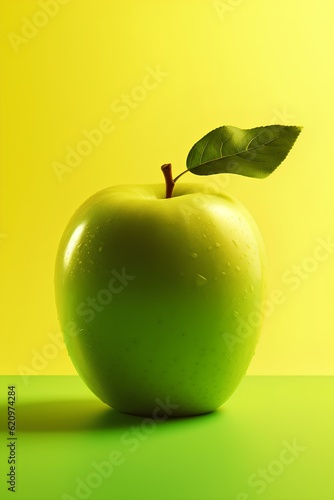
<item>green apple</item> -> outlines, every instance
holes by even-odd
[[[217,408],[229,398],[243,377],[252,358],[261,328],[259,305],[262,301],[264,284],[264,250],[260,234],[250,214],[236,199],[211,185],[179,183],[174,186],[169,165],[163,165],[166,184],[114,186],[100,191],[87,200],[72,217],[62,237],[57,255],[55,277],[56,299],[60,322],[69,354],[79,374],[90,389],[104,402],[117,410],[131,414],[151,416],[162,401],[173,416],[195,415],[209,412]]]
[[[216,194],[195,184],[181,184],[176,187],[173,198],[165,199],[164,185],[122,186],[106,189],[91,197],[78,211],[70,221],[60,245],[57,261],[56,276],[57,304],[69,354],[79,374],[95,394],[113,408],[129,413],[150,415],[157,404],[155,400],[168,398],[177,408],[174,415],[188,415],[208,412],[218,407],[231,395],[243,376],[254,353],[260,327],[250,327],[246,321],[262,298],[263,282],[263,251],[259,234],[251,217],[236,200],[224,193]]]

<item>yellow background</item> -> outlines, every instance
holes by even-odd
[[[268,268],[267,296],[280,289],[284,303],[269,307],[261,339],[248,373],[253,375],[274,374],[334,374],[333,347],[334,252],[329,250],[320,263],[312,257],[320,240],[334,239],[333,166],[333,21],[334,10],[329,0],[323,2],[248,0],[196,1],[192,0],[64,1],[52,15],[43,14],[42,2],[2,0],[0,28],[1,72],[0,90],[1,106],[1,220],[0,224],[1,282],[1,374],[17,374],[25,370],[41,374],[75,374],[74,369],[58,337],[59,331],[54,301],[53,282],[54,259],[61,234],[73,211],[91,194],[109,185],[121,183],[153,183],[162,181],[160,164],[172,161],[175,175],[185,169],[186,156],[192,144],[215,127],[226,124],[246,128],[273,123],[303,125],[304,130],[287,159],[270,178],[259,180],[228,176],[225,188],[240,199],[257,221],[267,248]],[[74,148],[85,138],[82,131],[96,129],[104,119],[112,120],[114,128],[78,165],[58,178],[53,167],[55,162],[65,163],[66,147]],[[123,99],[125,94],[133,97],[125,117],[115,110],[115,101]],[[293,290],[288,279],[295,265],[306,268]],[[149,68],[162,71],[161,81],[148,80]],[[204,182],[187,173],[188,181]],[[155,88],[142,90],[143,81]]]

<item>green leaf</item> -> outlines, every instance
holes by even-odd
[[[241,129],[231,126],[222,126],[210,132],[197,142],[191,149],[187,158],[187,169],[197,175],[206,175],[222,173],[230,173],[259,178],[265,177],[272,173],[280,163],[284,160],[301,131],[301,127],[293,126],[271,125],[249,129]]]

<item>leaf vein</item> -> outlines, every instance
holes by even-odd
[[[213,137],[209,136],[208,140],[201,153],[200,160],[202,161],[203,159],[204,153],[210,142],[210,141],[212,138]]]

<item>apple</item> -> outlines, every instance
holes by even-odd
[[[92,195],[77,211],[68,223],[58,249],[55,273],[56,300],[59,318],[69,355],[79,375],[96,396],[116,410],[136,415],[151,416],[159,404],[170,408],[169,415],[180,416],[202,414],[215,410],[231,396],[245,374],[254,353],[262,323],[259,307],[263,298],[265,266],[264,246],[255,222],[241,203],[212,184],[176,183],[172,180],[170,163],[163,166],[166,184],[112,186]]]
[[[164,185],[122,186],[106,189],[91,197],[78,211],[69,223],[59,248],[56,271],[57,304],[69,354],[78,372],[91,390],[103,401],[116,409],[129,413],[151,415],[157,400],[169,399],[177,407],[173,415],[188,415],[208,412],[220,406],[233,392],[243,376],[253,355],[260,328],[247,326],[247,319],[262,299],[263,285],[263,246],[253,220],[237,200],[224,193],[217,193],[195,184],[177,184],[173,198],[165,199]],[[78,328],[67,334],[69,324]]]

